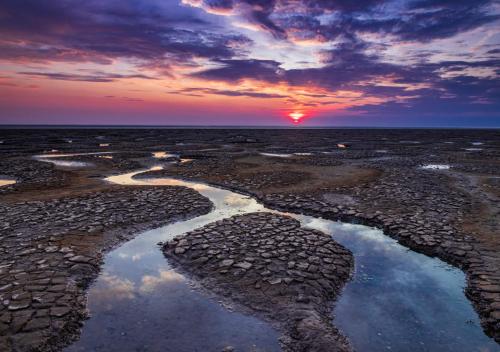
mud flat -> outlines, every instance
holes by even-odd
[[[197,180],[250,194],[271,209],[374,226],[412,250],[438,257],[464,271],[467,279],[466,293],[480,316],[483,330],[498,340],[500,336],[500,276],[499,201],[500,139],[499,131],[457,130],[191,130],[4,130],[0,132],[0,173],[16,180],[16,184],[0,187],[0,206],[3,217],[0,226],[1,269],[0,348],[26,350],[32,347],[53,350],[72,340],[85,313],[84,293],[89,281],[96,278],[106,249],[128,240],[145,229],[157,227],[180,218],[189,218],[210,211],[210,203],[193,190],[178,192],[178,187],[120,187],[101,182],[107,175],[121,173],[160,161],[151,155],[160,150],[193,160],[188,163],[169,164],[165,170],[152,172],[144,177],[178,177],[189,180]],[[105,151],[113,152],[113,159],[85,156],[68,157],[63,160],[91,163],[92,167],[66,170],[32,159],[33,155],[55,150],[65,153],[102,152],[101,143],[109,144]],[[349,333],[348,322],[337,319],[344,308],[342,294],[337,302],[335,325],[342,328],[351,340],[364,336],[362,332]],[[413,341],[421,330],[417,327],[401,337]],[[421,165],[452,165],[450,169],[420,169]],[[291,154],[288,158],[266,157],[258,153]],[[482,143],[479,150],[467,151],[476,140]],[[261,332],[272,340],[274,335],[265,326]],[[447,276],[438,275],[435,283],[446,282]],[[69,272],[77,264],[86,270]],[[445,337],[442,346],[454,346]],[[338,143],[347,144],[348,148],[338,148]],[[380,158],[379,150],[384,150],[384,158]],[[487,345],[494,352],[498,346]],[[376,305],[375,299],[366,310]],[[466,326],[474,329],[474,321]],[[352,286],[348,282],[345,292]]]
[[[250,153],[241,156],[213,155],[208,158],[195,160],[189,165],[179,165],[163,170],[154,171],[143,177],[160,177],[171,176],[202,181],[240,191],[254,196],[270,208],[323,217],[329,219],[360,223],[380,228],[407,247],[431,256],[436,256],[451,264],[464,270],[467,275],[467,295],[473,302],[482,319],[482,324],[486,332],[498,340],[500,336],[500,312],[498,306],[500,299],[500,277],[497,273],[500,266],[500,248],[498,206],[498,189],[488,183],[480,183],[483,178],[498,174],[494,167],[500,167],[500,143],[489,142],[489,151],[473,162],[460,151],[459,146],[470,142],[456,138],[452,149],[449,144],[439,143],[426,137],[422,143],[403,144],[398,147],[398,154],[388,159],[373,159],[373,155],[361,146],[357,149],[355,143],[348,149],[338,154],[328,154],[327,158],[340,164],[313,164],[303,158],[314,160],[315,156],[280,158],[260,157]],[[422,169],[420,165],[450,165],[443,161],[452,161],[453,169]],[[370,143],[376,146],[389,146],[396,148],[392,142],[379,141]],[[474,180],[475,187],[470,186],[470,180]],[[430,148],[435,154],[427,155]]]
[[[320,218],[297,214],[299,209],[288,215],[300,220],[302,225],[330,234],[344,246],[353,251],[357,269],[352,283],[348,283],[334,312],[335,320],[358,351],[382,350],[389,349],[423,351],[439,349],[445,351],[479,351],[496,349],[496,343],[484,335],[479,326],[479,320],[462,291],[466,281],[462,272],[440,261],[408,250],[376,229],[364,226],[335,222]],[[232,295],[236,290],[236,301],[258,314],[262,311],[247,303],[253,300],[241,298],[249,289],[235,288],[224,291],[224,287],[210,279],[215,275],[207,275],[199,282],[210,290],[226,296],[233,302]],[[199,183],[165,178],[143,178],[149,175],[155,175],[158,170],[135,175],[135,182],[149,184],[177,183],[205,191],[228,193]],[[200,264],[195,261],[180,262],[180,267],[194,275],[205,267],[205,257]],[[280,280],[288,274],[278,271],[266,270],[266,279],[288,285],[294,280]],[[217,253],[216,261],[232,264],[233,254],[226,249]],[[183,241],[177,254],[182,254],[190,250],[189,244]],[[295,342],[296,351],[307,350],[311,347]],[[255,286],[252,290],[262,295],[261,287]],[[336,342],[336,348],[348,348],[345,344]],[[276,323],[276,314],[266,316]],[[243,198],[233,193],[234,200]],[[240,276],[245,276],[245,270],[238,272]],[[323,304],[324,310],[329,310],[328,304]],[[246,232],[239,228],[240,236]],[[274,210],[261,208],[269,213]],[[281,331],[287,330],[278,324]],[[296,334],[296,339],[305,338]],[[259,227],[258,222],[252,226]],[[329,348],[333,348],[333,340]],[[233,200],[236,208],[238,203]]]

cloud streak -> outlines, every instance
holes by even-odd
[[[124,74],[111,74],[100,72],[96,72],[92,74],[72,74],[53,72],[36,72],[33,71],[29,72],[18,72],[18,74],[36,77],[48,78],[48,79],[68,81],[101,83],[106,82],[112,82],[121,79],[128,79],[132,78],[145,79],[157,79],[155,78],[140,74],[122,75]]]

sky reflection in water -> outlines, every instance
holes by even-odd
[[[5,186],[11,185],[16,183],[16,180],[11,178],[7,177],[0,176],[0,187]]]
[[[230,312],[200,293],[192,290],[188,280],[171,269],[156,243],[224,218],[243,213],[257,211],[270,211],[251,198],[239,194],[198,183],[172,179],[132,179],[137,172],[107,178],[110,182],[126,185],[175,185],[191,187],[212,200],[216,209],[209,214],[143,233],[107,255],[101,275],[89,291],[89,307],[92,317],[84,326],[81,339],[66,351],[146,351],[153,350],[176,351],[219,351],[227,345],[235,346],[237,351],[278,351],[278,335],[269,325],[249,316]],[[356,351],[498,351],[498,345],[483,333],[477,316],[463,292],[465,278],[462,272],[438,260],[410,251],[378,230],[364,226],[341,223],[306,216],[294,215],[302,224],[333,235],[334,239],[354,252],[356,267],[355,279],[349,282],[336,305],[334,323],[349,337]]]
[[[312,220],[305,219],[304,224],[327,233],[332,233],[334,239],[352,251],[355,257],[355,273],[353,281],[347,284],[334,310],[335,318],[333,323],[349,337],[356,351],[462,351],[473,352],[500,351],[500,347],[483,333],[477,315],[463,293],[465,282],[465,276],[463,272],[439,260],[409,250],[383,234],[382,231],[364,226],[316,219]]]
[[[186,278],[172,269],[156,244],[183,233],[220,219],[245,211],[260,210],[264,208],[250,198],[200,184],[188,184],[212,200],[217,209],[209,214],[143,233],[106,255],[105,264],[99,277],[88,293],[88,306],[92,317],[85,323],[80,340],[65,350],[70,351],[147,351],[156,350],[182,352],[195,351],[220,351],[227,346],[234,346],[237,351],[279,351],[278,334],[270,325],[255,318],[227,310],[214,300],[194,290]],[[186,185],[186,182],[178,180],[134,180],[130,178],[134,173],[107,178],[110,182],[125,184]]]

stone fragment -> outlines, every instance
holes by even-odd
[[[62,317],[66,315],[70,312],[70,308],[68,307],[54,307],[50,309],[50,315],[56,317]]]
[[[234,264],[235,267],[241,268],[247,270],[251,268],[252,266],[252,264],[248,262],[242,262]]]

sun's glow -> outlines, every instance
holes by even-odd
[[[295,112],[290,112],[288,115],[292,120],[295,123],[299,123],[300,121],[305,115],[304,113],[297,111],[293,111]]]

